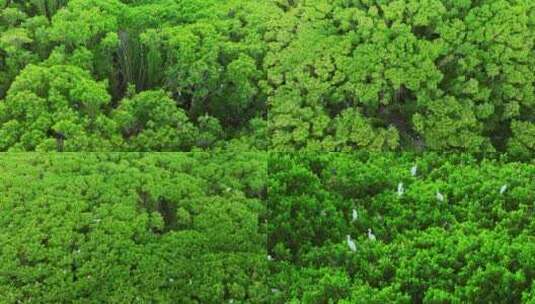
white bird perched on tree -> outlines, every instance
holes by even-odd
[[[267,259],[268,261],[272,261],[273,259],[271,255],[267,255]]]
[[[417,165],[414,165],[411,169],[410,171],[412,176],[416,176],[417,172]]]
[[[355,222],[358,218],[358,214],[356,209],[353,209],[352,212],[352,222]]]
[[[437,200],[443,202],[444,200],[444,196],[438,191],[437,190],[436,195]]]
[[[373,241],[377,240],[376,239],[376,237],[372,232],[371,228],[368,228],[368,238]]]
[[[397,189],[397,193],[400,198],[403,195],[404,191],[404,187],[402,182],[401,181],[398,185]]]
[[[356,251],[356,245],[354,241],[352,240],[350,235],[347,235],[347,243],[350,250],[354,252]]]
[[[507,189],[507,184],[505,184],[501,186],[500,190],[500,194],[503,194]]]

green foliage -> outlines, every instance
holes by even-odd
[[[120,1],[109,1],[111,0],[101,1],[97,0],[89,1],[74,0],[69,2],[67,8],[58,12],[53,18],[51,25],[48,31],[49,39],[53,42],[63,45],[70,50],[83,46],[92,49],[110,32],[116,32],[118,28],[118,23],[117,16],[122,13],[124,7]]]
[[[534,88],[535,80],[532,71],[535,65],[533,47],[535,40],[535,4],[531,1],[451,1],[447,0],[347,1],[321,1],[279,1],[278,5],[286,10],[283,19],[269,22],[269,30],[265,37],[270,49],[264,62],[264,67],[268,73],[265,89],[270,107],[270,125],[269,136],[272,148],[279,151],[305,150],[339,151],[360,149],[371,150],[426,150],[479,152],[506,151],[508,146],[518,146],[517,140],[511,138],[511,130],[517,122],[529,123],[535,120]],[[370,148],[365,142],[377,140]],[[353,125],[343,121],[356,121]]]
[[[262,143],[250,142],[259,132],[249,129],[255,120],[266,119],[266,97],[259,84],[266,76],[261,63],[268,49],[262,38],[267,29],[265,23],[281,11],[270,1],[251,3],[241,1],[160,0],[156,1],[83,0],[33,0],[29,1],[7,1],[0,6],[0,98],[6,98],[3,108],[11,107],[6,93],[15,85],[17,76],[23,77],[29,65],[51,68],[58,65],[70,65],[88,72],[88,78],[96,82],[107,82],[106,92],[112,98],[99,110],[110,133],[104,134],[85,129],[93,139],[88,143],[72,148],[77,151],[98,150],[142,151],[157,150],[188,151],[195,148],[208,149],[229,145],[260,150]],[[161,93],[162,100],[153,100],[151,104],[161,103],[156,111],[169,110],[168,116],[182,122],[161,122],[150,130],[165,125],[162,130],[147,131],[140,137],[132,138],[127,126],[113,127],[111,113],[124,112],[132,96],[162,90],[171,94]],[[12,149],[21,134],[6,134],[8,143],[3,144],[0,150],[35,150],[40,143],[28,144]],[[5,130],[17,129],[9,117],[0,126]],[[28,129],[33,138],[42,137],[43,129]],[[49,150],[53,147],[49,142],[38,149]],[[188,130],[199,129],[199,138],[191,138],[196,132]],[[243,143],[239,145],[219,141],[225,140]],[[54,111],[42,115],[55,116]],[[129,91],[133,85],[135,93]],[[9,112],[16,109],[4,109]]]
[[[196,129],[189,121],[185,113],[162,91],[145,91],[129,99],[123,100],[114,114],[115,121],[126,139],[126,148],[135,151],[182,151],[191,149],[197,134]]]
[[[361,153],[287,154],[275,153],[270,156],[268,174],[268,253],[274,258],[270,263],[271,303],[522,303],[533,297],[534,265],[535,257],[534,236],[535,164],[513,162],[505,158],[478,159],[468,155]],[[347,234],[356,242],[356,251],[351,251],[346,242]],[[366,236],[369,228],[375,236],[375,241]],[[411,174],[412,166],[416,166],[415,176]],[[357,219],[353,219],[353,210],[357,211]]]
[[[513,138],[509,141],[509,145],[508,149],[511,154],[527,160],[532,159],[535,152],[535,124],[530,122],[513,121],[511,126],[513,134]]]
[[[209,128],[209,132],[199,131],[199,137],[185,144],[180,128],[155,133],[170,133],[165,138],[172,141],[153,146],[148,138],[132,145],[117,143],[120,150],[217,149],[224,147],[232,149],[288,151],[430,151],[484,153],[506,152],[521,159],[530,159],[535,155],[530,140],[530,127],[535,120],[535,77],[532,72],[535,67],[535,2],[526,0],[459,1],[447,0],[354,0],[275,1],[213,0],[44,0],[16,1],[0,2],[0,98],[4,99],[16,78],[30,64],[41,66],[72,65],[87,71],[95,82],[106,81],[111,101],[101,114],[108,117],[133,95],[162,90],[166,92],[162,107],[167,107],[169,98],[176,104],[172,112],[182,112],[196,129]],[[114,137],[121,138],[121,128],[116,128]],[[94,149],[109,150],[105,144]],[[263,125],[268,128],[251,129]]]
[[[46,18],[40,17],[29,18],[27,14],[17,8],[11,7],[7,7],[0,10],[0,98],[5,96],[10,84],[18,74],[27,64],[37,62],[40,57],[34,52],[40,50],[40,48],[35,48],[35,44],[39,41],[39,32],[46,26],[47,22]]]
[[[152,84],[161,81],[167,90],[173,93],[179,103],[183,103],[194,118],[208,113],[228,125],[234,126],[242,124],[264,108],[264,99],[260,92],[258,83],[263,75],[260,64],[265,48],[261,44],[260,28],[244,29],[242,23],[247,23],[253,17],[237,15],[238,8],[232,8],[228,15],[216,21],[199,12],[200,20],[194,23],[185,23],[158,29],[148,29],[140,35],[142,44],[147,51],[147,83]]]
[[[0,303],[229,303],[266,303],[267,289],[264,282],[267,271],[265,247],[265,226],[260,220],[265,214],[266,159],[263,154],[183,154],[95,153],[77,154],[3,154],[0,159]]]
[[[105,84],[96,82],[91,77],[89,73],[75,66],[63,65],[44,67],[29,65],[21,73],[13,83],[0,109],[1,135],[0,150],[23,151],[29,150],[46,151],[73,151],[105,149],[121,139],[114,136],[115,126],[113,122],[104,115],[103,111],[110,101]]]

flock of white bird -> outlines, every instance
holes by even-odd
[[[349,233],[346,237],[346,241],[350,251],[355,252],[357,251],[357,246],[356,242],[352,238]],[[399,182],[397,188],[397,196],[402,197],[405,191],[403,182]],[[369,241],[376,241],[376,237],[373,233],[371,228],[368,228],[367,234]],[[358,219],[358,212],[356,209],[352,209],[351,222],[356,222]],[[445,199],[444,195],[439,191],[437,189],[436,195],[436,199],[442,203]],[[410,172],[413,177],[417,175],[417,171],[418,169],[417,164],[410,168]],[[507,184],[503,184],[499,190],[500,195],[504,194],[507,189]],[[279,293],[279,289],[273,288],[271,290],[272,293]],[[271,255],[267,255],[267,260],[272,261],[274,260]],[[234,303],[234,299],[230,299],[228,303]],[[324,211],[322,211],[322,215],[326,215]]]
[[[347,244],[351,252],[355,252],[357,250],[357,246],[355,242],[351,237],[352,236],[348,234],[346,237]],[[402,197],[405,191],[403,182],[399,182],[397,188],[397,196]],[[351,223],[358,220],[358,212],[356,209],[352,209]],[[376,237],[373,233],[371,228],[368,228],[367,236],[370,241],[375,241]],[[437,190],[436,193],[436,199],[441,202],[444,202],[445,198],[441,192]],[[416,176],[418,168],[415,164],[410,170],[411,176]],[[507,189],[507,183],[501,186],[499,191],[500,195],[504,194]],[[270,254],[267,257],[268,261],[272,261],[273,259]]]
[[[354,252],[358,249],[355,242],[348,233],[347,238],[347,244],[350,250]],[[402,197],[405,191],[403,182],[399,182],[397,188],[397,193],[398,197]],[[444,202],[445,198],[443,194],[438,190],[436,192],[436,199],[441,202]],[[371,228],[368,228],[368,239],[372,241],[376,241],[376,236],[372,232]],[[413,177],[417,175],[418,168],[417,165],[411,166],[410,172]],[[356,209],[352,209],[352,222],[355,222],[358,218],[358,213]],[[499,191],[500,195],[504,194],[507,189],[507,183],[501,186]]]

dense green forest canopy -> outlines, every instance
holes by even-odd
[[[530,0],[263,0],[256,1],[236,0],[69,0],[0,1],[0,150],[78,151],[82,150],[149,151],[188,151],[194,149],[273,149],[278,151],[425,150],[481,152],[506,151],[524,158],[535,156],[535,2]]]
[[[272,20],[265,40],[269,47],[264,66],[268,76],[269,136],[272,148],[279,151],[298,150],[348,151],[357,149],[376,150],[506,151],[525,157],[535,155],[535,51],[535,0],[283,0],[277,2],[285,11],[281,20]]]
[[[265,283],[267,274],[265,208],[267,160],[265,154],[243,153],[238,155],[197,153],[193,154],[141,153],[79,154],[25,154],[0,154],[0,303],[265,303],[268,289]]]
[[[326,153],[282,154],[270,155],[268,170],[268,252],[272,258],[270,272],[271,303],[360,303],[365,304],[406,303],[535,303],[535,164],[512,162],[500,157],[482,160],[463,155],[363,154]],[[354,242],[354,251],[348,244]]]
[[[214,303],[367,304],[400,303],[535,303],[535,0],[0,0],[0,303]]]
[[[203,149],[224,148],[246,150],[267,148],[266,96],[259,85],[266,73],[262,66],[267,49],[263,36],[269,21],[283,11],[270,1],[165,0],[143,1],[95,0],[39,0],[21,1],[0,0],[0,151],[35,151],[187,151],[197,148]]]

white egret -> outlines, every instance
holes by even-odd
[[[397,193],[400,198],[403,195],[404,191],[404,187],[402,182],[401,181],[398,185],[397,189]]]
[[[352,222],[355,222],[358,218],[358,214],[356,209],[353,209],[352,212]]]
[[[347,235],[347,243],[350,250],[354,252],[356,251],[356,245],[354,241],[352,240],[350,235]]]
[[[507,184],[505,184],[501,186],[500,190],[500,194],[503,194],[507,189]]]
[[[438,191],[437,190],[436,195],[437,200],[442,202],[444,201],[444,197],[443,194],[442,194]]]
[[[368,228],[368,238],[373,241],[377,240],[376,239],[376,237],[372,232],[371,228]]]
[[[273,259],[271,255],[267,255],[267,259],[268,261],[272,261]]]
[[[411,169],[410,171],[412,176],[416,176],[417,172],[417,165],[414,165]]]

